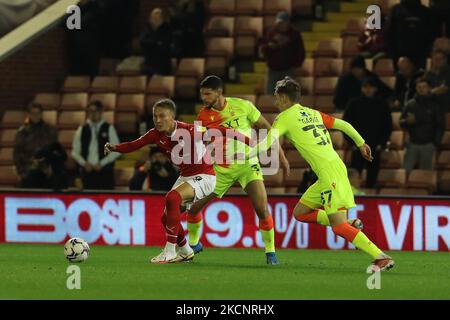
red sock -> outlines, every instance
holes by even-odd
[[[166,212],[167,216],[165,225],[167,241],[171,243],[177,243],[178,233],[179,235],[180,217],[180,207],[182,203],[182,197],[177,191],[173,190],[166,195]]]
[[[352,242],[360,231],[360,230],[352,226],[347,222],[342,223],[342,224],[332,227],[332,229],[335,234],[340,236],[347,240],[347,241]]]
[[[181,247],[185,245],[186,244],[185,231],[181,224],[181,222],[178,227],[177,241],[176,242],[179,247]],[[167,218],[166,214],[163,214],[161,218],[161,221],[164,227],[165,228],[166,228]]]
[[[196,214],[195,215],[190,213],[189,211],[186,211],[187,215],[187,221],[190,223],[197,223],[201,221],[202,221],[202,214],[203,213],[199,212]]]
[[[260,219],[259,222],[259,229],[262,230],[268,231],[272,229],[273,227],[273,219],[271,215],[269,214],[264,220]]]
[[[295,219],[302,222],[309,223],[317,223],[317,220],[318,210],[314,210],[306,214],[302,214],[295,216]]]

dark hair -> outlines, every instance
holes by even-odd
[[[98,100],[94,100],[94,101],[89,102],[87,107],[91,106],[91,105],[95,107],[97,111],[98,110],[103,110],[103,106],[102,102]]]
[[[158,107],[166,109],[172,111],[175,115],[176,113],[176,105],[174,101],[170,99],[161,99],[154,103],[153,108]]]
[[[275,88],[275,93],[278,94],[283,94],[287,96],[292,102],[297,102],[300,100],[301,88],[300,84],[293,79],[287,76],[285,78],[277,82]]]
[[[420,78],[416,79],[415,84],[418,85],[416,84],[424,82],[427,83],[430,87],[431,85],[431,84],[429,80],[430,79],[426,79],[428,78],[421,76],[423,77],[418,77]]]
[[[33,108],[39,109],[39,110],[41,113],[43,109],[42,105],[33,101],[34,102],[29,103],[27,107],[27,112],[30,113]]]
[[[368,85],[373,87],[378,88],[378,84],[376,78],[374,77],[366,77],[368,78],[364,78],[361,84],[361,86],[365,86]]]
[[[217,76],[213,75],[210,75],[203,79],[200,84],[200,88],[206,88],[210,89],[215,90],[223,89],[223,82],[221,78]]]
[[[350,64],[350,69],[355,68],[361,68],[366,69],[366,65],[365,60],[363,56],[362,56],[359,55],[352,58]]]

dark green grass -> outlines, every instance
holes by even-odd
[[[81,290],[68,290],[66,286],[68,262],[63,258],[63,245],[34,245],[8,244],[0,246],[0,299],[7,299],[450,299],[450,253],[390,252],[397,264],[392,271],[381,273],[381,290],[369,290],[366,286],[367,279],[370,275],[365,272],[370,262],[370,257],[359,251],[289,250],[279,250],[278,254],[281,264],[277,266],[266,266],[263,251],[250,249],[216,249],[208,248],[191,263],[164,265],[149,264],[149,257],[158,253],[160,248],[92,246],[89,260],[81,264]]]

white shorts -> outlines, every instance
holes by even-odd
[[[216,176],[207,174],[200,174],[192,176],[185,177],[180,175],[172,187],[172,190],[176,188],[185,182],[189,184],[194,189],[195,193],[194,200],[187,202],[183,202],[184,206],[185,204],[188,210],[194,202],[201,199],[206,197],[212,193],[215,189],[216,183]]]

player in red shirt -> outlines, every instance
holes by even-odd
[[[183,204],[189,207],[192,203],[209,195],[215,190],[216,178],[212,160],[204,142],[207,133],[206,128],[182,122],[175,121],[176,107],[175,103],[169,99],[164,99],[155,103],[153,107],[153,116],[155,128],[150,130],[144,135],[136,140],[115,145],[105,143],[105,153],[115,152],[126,153],[132,152],[150,144],[155,144],[166,153],[173,163],[180,167],[180,174],[171,191],[167,192],[165,210],[161,220],[166,231],[167,242],[163,251],[157,256],[151,259],[151,263],[167,263],[188,261],[193,259],[194,253],[185,238],[185,232],[180,222],[180,208]],[[235,131],[222,127],[215,131],[224,136],[240,140],[250,145],[249,138]],[[176,244],[180,249],[176,252]]]

